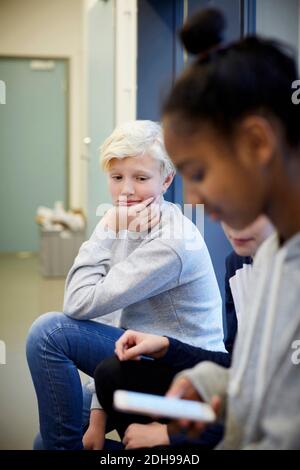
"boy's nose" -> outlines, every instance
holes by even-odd
[[[134,189],[132,183],[127,181],[128,182],[124,182],[121,193],[123,195],[130,195],[134,194]]]

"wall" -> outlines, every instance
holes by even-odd
[[[96,209],[101,202],[110,202],[105,177],[99,166],[99,147],[102,142],[114,128],[117,114],[121,120],[128,116],[122,100],[115,101],[116,90],[121,97],[127,85],[126,80],[115,80],[115,59],[116,11],[118,15],[119,31],[124,34],[124,26],[120,14],[130,7],[135,14],[135,0],[128,0],[125,5],[123,0],[0,0],[0,56],[66,58],[70,60],[69,149],[69,199],[71,207],[84,207],[88,217],[88,235],[97,222]],[[135,82],[136,56],[135,41],[136,18],[132,18],[133,23],[130,27],[132,34],[130,54],[125,44],[118,46],[120,78],[124,77],[124,66],[131,60],[130,70]],[[130,112],[131,118],[135,118],[135,96],[133,96]],[[89,144],[84,143],[85,136],[91,140]],[[126,50],[126,63],[122,59]],[[135,83],[131,87],[135,90]]]
[[[100,218],[96,216],[96,210],[99,204],[110,202],[107,186],[106,177],[100,168],[99,161],[99,147],[103,141],[113,130],[115,123],[115,13],[115,2],[112,0],[105,2],[101,0],[93,3],[92,7],[88,10],[86,18],[87,46],[87,89],[87,135],[90,139],[90,143],[86,151],[88,166],[87,190],[88,206],[88,234],[89,236]]]
[[[289,44],[295,48],[295,51],[299,46],[299,0],[258,0],[256,3],[256,19],[257,17],[256,25],[257,33],[267,36],[275,37]]]
[[[107,179],[99,164],[99,147],[112,131],[116,125],[122,122],[135,119],[136,115],[136,15],[136,0],[118,0],[98,1],[92,0],[87,2],[88,9],[85,20],[86,36],[86,67],[87,73],[86,82],[87,114],[86,118],[87,124],[87,135],[90,141],[85,150],[85,156],[87,163],[88,232],[89,236],[99,220],[96,211],[99,204],[111,202],[107,186]]]
[[[136,100],[137,78],[137,0],[115,0],[116,11],[115,20],[115,29],[116,33],[115,44],[115,124],[118,125],[127,121],[136,119]]]

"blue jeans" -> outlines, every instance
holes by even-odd
[[[86,395],[84,407],[82,387],[78,369],[92,377],[96,366],[105,358],[114,355],[115,341],[124,333],[122,329],[91,321],[81,321],[72,319],[62,313],[56,312],[50,312],[39,317],[33,324],[30,329],[27,341],[27,359],[37,396],[40,422],[40,431],[44,448],[48,450],[83,450],[82,440],[84,428],[87,423],[88,414],[86,405],[90,398]]]
[[[82,421],[83,433],[85,432],[89,424],[90,413],[90,409],[92,397],[92,392],[89,391],[85,384],[82,386],[83,400]],[[103,449],[107,451],[117,451],[124,450],[124,445],[120,442],[105,438],[104,445]],[[33,446],[33,450],[46,450],[43,440],[40,433],[38,433],[34,440]],[[114,424],[111,422],[108,416],[107,429],[107,433],[115,428]]]

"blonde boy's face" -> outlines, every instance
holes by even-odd
[[[169,176],[164,179],[161,173],[159,161],[147,155],[139,157],[128,157],[121,159],[115,158],[110,161],[110,166],[108,172],[109,189],[114,205],[122,205],[131,206],[143,201],[151,197],[156,197],[163,194],[172,181],[173,177]]]
[[[243,256],[254,256],[257,250],[264,240],[269,237],[274,230],[274,228],[269,219],[265,216],[261,215],[249,226],[242,230],[235,230],[229,227],[226,223],[222,222],[223,229],[234,250],[238,255]]]

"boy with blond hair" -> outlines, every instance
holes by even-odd
[[[185,217],[176,205],[164,201],[163,195],[173,180],[174,168],[165,150],[160,125],[150,121],[135,121],[119,126],[104,143],[101,149],[102,166],[106,172],[113,205],[104,215],[89,240],[83,244],[68,275],[66,282],[63,312],[51,312],[38,318],[31,327],[27,345],[27,357],[39,403],[40,427],[44,449],[102,449],[104,440],[106,416],[94,396],[89,428],[83,440],[83,433],[89,418],[86,406],[91,400],[87,394],[83,398],[78,369],[92,377],[99,361],[113,354],[115,341],[129,328],[156,334],[167,334],[193,345],[224,352],[222,322],[221,299],[211,261],[204,241],[196,227]],[[116,311],[119,323],[118,327],[105,324]]]

